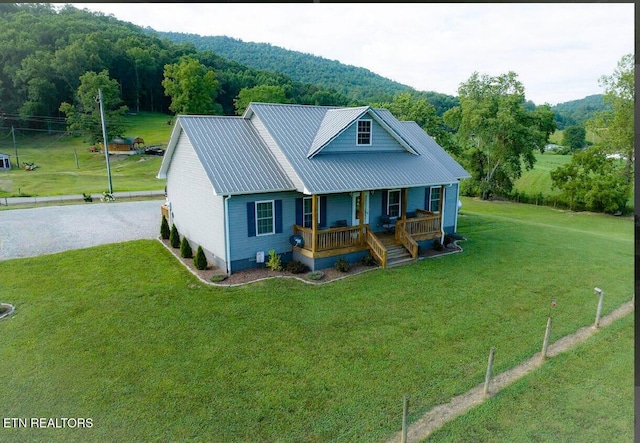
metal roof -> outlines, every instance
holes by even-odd
[[[291,181],[284,173],[254,129],[250,122],[238,117],[204,116],[179,116],[176,124],[184,131],[195,151],[217,195],[228,195],[290,190],[296,190]],[[165,174],[180,131],[174,131],[167,152],[171,147],[171,152],[164,153],[168,163],[160,168]]]
[[[304,183],[306,191],[313,194],[393,188],[398,187],[412,187],[451,183],[470,176],[463,168],[414,122],[399,122],[389,111],[382,109],[372,110],[397,134],[393,134],[408,144],[418,155],[409,152],[379,153],[344,153],[307,158],[309,148],[316,138],[316,134],[321,127],[330,108],[318,106],[284,105],[274,104],[252,103],[252,112],[258,116],[276,143]]]
[[[181,131],[186,134],[210,179],[216,194],[235,194],[295,190],[293,177],[288,177],[269,147],[286,160],[303,184],[302,192],[317,194],[448,184],[470,176],[455,160],[414,122],[399,122],[387,109],[374,109],[369,107],[341,108],[322,106],[251,103],[242,117],[179,116],[168,146],[158,178],[166,176],[171,155]],[[407,151],[401,152],[387,152],[367,153],[358,152],[314,155],[366,112],[379,121]],[[252,121],[255,114],[266,130],[257,131]]]

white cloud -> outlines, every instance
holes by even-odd
[[[211,35],[225,35],[247,41],[262,42],[339,61],[345,64],[364,67],[380,75],[421,90],[429,90],[456,95],[458,86],[475,71],[495,76],[514,70],[524,85],[528,98],[539,104],[546,102],[553,104],[603,92],[598,85],[598,77],[612,73],[618,59],[634,50],[634,4],[593,3],[583,4],[524,3],[472,4],[468,3],[436,4],[431,3],[369,4],[311,3],[300,4],[220,3],[216,4],[170,3],[112,3],[98,4],[84,3],[75,6],[112,13],[119,19],[158,30]]]

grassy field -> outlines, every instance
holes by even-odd
[[[552,298],[556,300],[552,341],[593,322],[597,300],[592,289],[597,286],[606,291],[604,315],[630,299],[633,293],[633,222],[628,218],[557,211],[547,207],[475,201],[464,197],[458,231],[469,239],[461,244],[465,252],[387,270],[379,269],[325,285],[311,286],[293,280],[275,279],[235,288],[210,287],[197,282],[158,241],[137,241],[34,258],[1,261],[2,301],[16,306],[15,318],[0,321],[0,377],[3,381],[2,400],[4,417],[92,417],[92,429],[0,429],[0,441],[95,442],[109,441],[360,442],[382,441],[399,431],[403,395],[411,395],[411,422],[432,407],[483,382],[488,348],[497,347],[494,373],[503,372],[539,352]],[[634,352],[626,341],[611,341],[611,351],[628,356]],[[630,407],[621,401],[606,415],[623,416]],[[592,386],[581,377],[574,376],[576,395]],[[630,416],[618,426],[631,438],[634,418]],[[627,391],[628,373],[610,388],[616,392]],[[549,414],[563,407],[560,403],[549,405]],[[585,401],[585,408],[600,409],[599,405]]]
[[[90,152],[90,144],[83,141],[81,137],[74,137],[63,134],[51,135],[43,133],[22,132],[16,131],[16,145],[20,162],[33,162],[39,167],[31,172],[15,167],[16,158],[12,137],[0,138],[0,151],[11,155],[13,169],[6,172],[0,172],[0,197],[29,196],[43,196],[90,193],[99,193],[108,189],[108,180],[105,156],[100,153]],[[159,169],[162,157],[142,155],[125,156],[121,155],[111,155],[110,162],[113,188],[114,192],[123,191],[139,191],[164,189],[164,181],[155,178]],[[141,113],[136,115],[129,115],[127,119],[129,126],[128,134],[139,136],[144,139],[147,146],[167,144],[172,126],[166,124],[169,117],[163,114]]]
[[[539,370],[518,381],[492,399],[446,425],[423,442],[428,443],[487,442],[519,443],[540,442],[572,443],[577,440],[585,442],[615,442],[626,443],[633,440],[629,422],[634,415],[633,349],[634,319],[631,314],[604,330],[573,350],[552,359]]]
[[[541,193],[543,195],[558,195],[560,191],[551,187],[552,183],[550,173],[552,170],[571,162],[572,155],[557,155],[549,153],[535,153],[536,161],[532,170],[528,171],[523,171],[521,178],[515,181],[514,188],[520,192],[524,192],[530,195],[536,195]]]

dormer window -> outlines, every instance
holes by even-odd
[[[359,120],[357,123],[357,145],[371,145],[371,128],[372,120]]]

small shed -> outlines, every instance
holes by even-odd
[[[11,168],[10,156],[6,154],[0,153],[0,170],[10,170]]]
[[[128,154],[133,154],[138,150],[143,149],[145,144],[144,140],[140,137],[115,137],[110,141],[109,146],[109,153]]]

